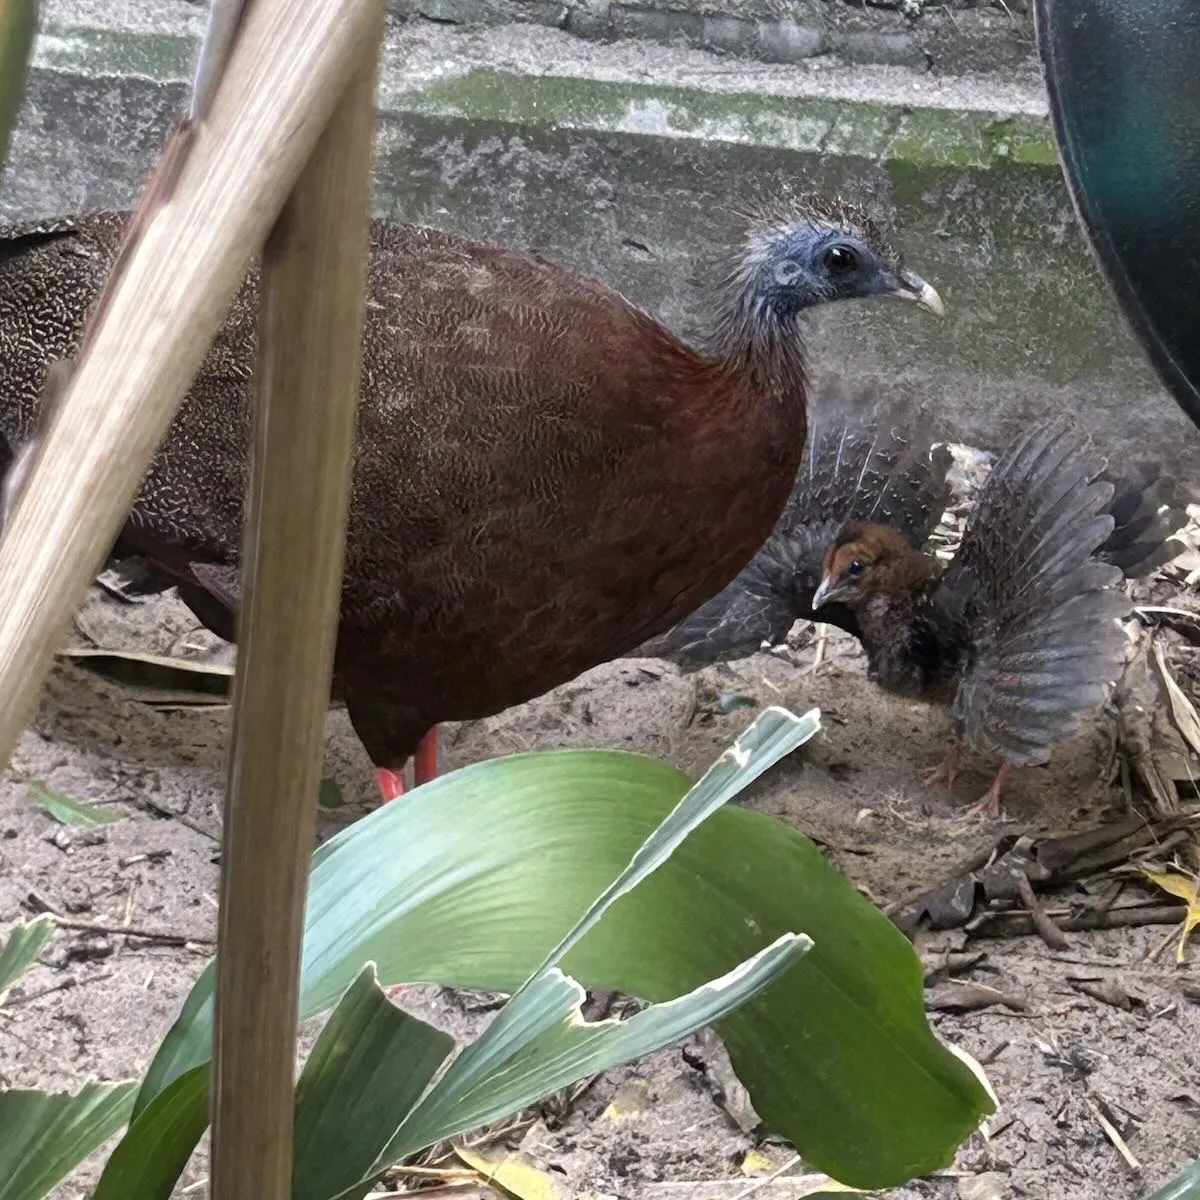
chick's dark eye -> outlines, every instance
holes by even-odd
[[[847,246],[836,245],[829,248],[824,255],[824,266],[833,275],[843,275],[849,273],[856,269],[858,262],[856,255]]]
[[[864,571],[864,565],[862,561],[858,559],[853,559],[848,565],[846,569],[846,574],[851,577],[857,577]]]

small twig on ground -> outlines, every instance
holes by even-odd
[[[168,848],[140,853],[118,860],[118,867],[125,869],[144,862],[160,862],[172,856],[172,850]]]
[[[951,1012],[974,1012],[997,1004],[1015,1012],[1028,1012],[1028,1005],[1024,997],[982,984],[968,983],[950,983],[938,985],[927,997],[926,1005],[929,1009]]]
[[[142,796],[132,800],[135,806],[143,809],[152,815],[173,820],[219,845],[222,839],[219,833],[215,833],[196,822],[186,815],[161,805],[146,797]]]
[[[5,1006],[10,1008],[27,1003],[53,993],[107,980],[113,977],[114,972],[106,972],[87,978],[80,978],[76,976],[69,976],[59,981],[35,991],[9,996],[5,1002]]]
[[[978,1060],[981,1066],[986,1067],[996,1060],[1011,1043],[1010,1039],[1002,1039],[982,1056]]]
[[[1116,979],[1092,980],[1067,976],[1067,981],[1075,990],[1100,1002],[1127,1012],[1133,1009],[1135,1002],[1139,1003]]]
[[[815,650],[813,659],[810,665],[805,669],[804,674],[816,673],[825,660],[827,648],[829,625],[818,622],[816,626]]]
[[[459,1139],[464,1148],[475,1149],[510,1138],[516,1133],[524,1132],[536,1124],[539,1118],[535,1116],[519,1116],[507,1123],[482,1132],[474,1137]]]
[[[1087,1104],[1089,1109],[1114,1147],[1132,1170],[1139,1173],[1142,1169],[1140,1163],[1132,1153],[1120,1133],[1104,1114],[1098,1104],[1093,1099],[1087,1098]]]
[[[1018,871],[1015,875],[1015,882],[1020,899],[1028,911],[1037,933],[1048,946],[1056,950],[1067,950],[1071,944],[1063,932],[1047,914],[1035,896],[1031,883],[1024,872]]]
[[[64,915],[34,892],[29,892],[27,900],[29,906],[50,915],[59,927],[86,932],[135,938],[167,945],[185,946],[189,944],[215,944],[215,936],[203,935],[179,934],[168,931],[146,929],[130,925],[107,922],[82,921]]]
[[[1181,923],[1187,913],[1186,905],[1152,905],[1113,909],[1103,912],[1086,912],[1073,915],[1055,916],[1056,926],[1061,930],[1071,932]],[[989,937],[996,938],[1026,936],[1038,932],[1032,915],[1026,912],[997,912],[986,914],[968,931],[972,937]]]
[[[389,1177],[409,1176],[413,1178],[451,1180],[458,1179],[476,1181],[479,1177],[477,1172],[467,1167],[435,1167],[408,1165],[400,1165],[395,1167],[388,1173]]]
[[[184,946],[190,944],[214,944],[217,939],[213,936],[193,934],[179,934],[166,931],[145,929],[140,927],[94,922],[85,922],[52,914],[57,924],[65,928],[137,939],[167,945]]]

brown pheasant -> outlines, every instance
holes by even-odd
[[[703,350],[692,349],[649,315],[604,285],[541,258],[431,230],[376,220],[372,223],[358,438],[334,679],[388,796],[402,790],[396,771],[422,746],[421,779],[432,773],[432,734],[439,721],[481,718],[538,695],[669,626],[723,587],[761,546],[787,499],[806,442],[803,313],[823,302],[873,296],[898,296],[940,313],[937,293],[901,267],[868,219],[852,206],[805,200],[776,217],[749,222],[712,289],[711,334]],[[216,633],[233,638],[255,344],[257,272],[252,270],[148,473],[115,551],[146,558]],[[112,264],[126,214],[102,212],[60,222],[0,230],[0,430],[15,451],[32,435],[47,367],[75,351],[86,314]]]

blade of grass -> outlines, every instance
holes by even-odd
[[[26,1090],[0,1091],[0,1200],[42,1200],[52,1188],[94,1150],[115,1134],[129,1119],[137,1088],[136,1082],[85,1084],[76,1095]]]
[[[0,954],[0,1004],[3,1004],[8,991],[29,969],[52,938],[55,926],[50,916],[42,915],[29,922],[18,925],[12,930]]]
[[[83,802],[51,789],[39,781],[31,780],[29,786],[35,802],[60,824],[75,826],[94,826],[114,823],[122,818],[122,813]]]

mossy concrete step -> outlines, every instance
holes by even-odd
[[[1200,456],[1187,455],[1189,427],[1160,389],[1123,325],[1080,240],[1038,91],[1027,86],[923,79],[896,71],[736,64],[695,51],[628,42],[604,47],[531,25],[476,29],[392,20],[380,93],[381,124],[375,205],[378,211],[535,249],[605,279],[688,335],[703,328],[705,293],[695,280],[726,239],[730,212],[800,190],[836,192],[867,203],[904,249],[908,263],[936,285],[949,308],[945,321],[883,303],[834,306],[813,321],[812,351],[817,363],[927,399],[945,418],[948,435],[996,447],[1032,416],[1068,407],[1116,453],[1158,452],[1200,486]],[[0,204],[7,215],[40,215],[88,206],[128,204],[184,93],[199,30],[194,7],[179,0],[159,0],[148,21],[145,5],[106,5],[75,25],[61,19],[85,0],[59,0],[38,46],[27,105]]]

